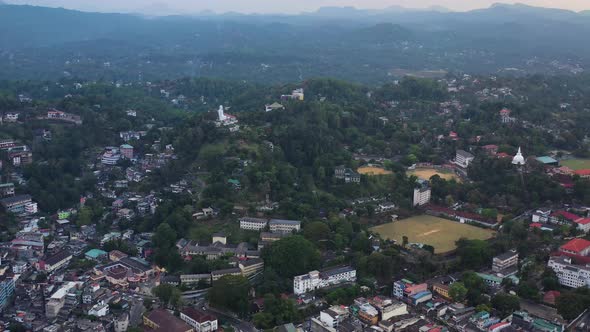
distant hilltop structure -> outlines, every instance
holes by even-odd
[[[524,157],[521,152],[521,148],[519,146],[517,154],[514,157],[512,161],[512,164],[519,166],[524,166],[526,162],[526,161]]]
[[[217,111],[217,121],[215,121],[216,127],[226,127],[228,128],[230,132],[234,132],[239,131],[238,119],[233,115],[227,114],[225,112],[224,106],[220,105]]]
[[[281,100],[296,100],[303,101],[304,99],[304,92],[303,88],[299,88],[292,91],[293,92],[289,95],[281,95]]]

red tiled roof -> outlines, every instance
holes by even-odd
[[[500,112],[500,114],[504,114],[509,115],[511,112],[512,111],[506,108],[502,109]]]
[[[543,225],[540,223],[531,223],[529,226],[529,227],[534,228],[541,228]]]
[[[590,169],[584,169],[580,170],[576,170],[575,173],[576,174],[582,176],[589,176],[590,174]]]
[[[571,221],[575,221],[580,219],[583,218],[579,216],[569,212],[560,210],[555,212],[550,215],[552,217],[562,217],[567,220]]]
[[[500,152],[502,153],[498,153],[496,156],[499,158],[510,158],[511,156],[504,152]]]
[[[501,326],[507,325],[511,324],[507,322],[501,322],[490,326],[488,329],[490,331],[491,331]]]
[[[561,250],[567,250],[572,252],[579,253],[590,246],[590,241],[583,239],[577,238],[571,240],[565,244],[560,247]]]
[[[577,224],[587,225],[585,224],[590,224],[590,218],[584,218],[582,219],[575,221]]]
[[[497,149],[498,147],[499,146],[492,144],[487,145],[483,146],[483,149]]]

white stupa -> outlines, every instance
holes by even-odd
[[[519,166],[521,166],[525,165],[526,162],[524,157],[521,152],[521,148],[519,146],[517,154],[513,157],[512,164]]]
[[[227,118],[224,113],[224,109],[223,105],[220,105],[218,111],[218,121],[224,122]]]

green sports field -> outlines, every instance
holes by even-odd
[[[574,170],[589,169],[590,169],[590,159],[572,159],[568,160],[564,160],[560,161],[561,166],[566,166]]]
[[[450,220],[427,215],[421,215],[381,225],[371,228],[371,231],[378,233],[384,238],[395,240],[401,245],[403,236],[407,236],[410,243],[421,243],[430,245],[435,248],[435,253],[445,253],[454,250],[456,247],[455,242],[461,238],[476,239],[485,240],[491,238],[495,235],[495,231],[461,223]]]

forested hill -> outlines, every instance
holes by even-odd
[[[406,74],[426,76],[446,71],[478,73],[503,72],[522,74],[538,72],[551,73],[577,73],[590,64],[590,46],[586,37],[590,32],[590,16],[583,13],[515,5],[497,5],[490,8],[463,13],[391,9],[380,11],[330,8],[301,15],[241,15],[235,14],[191,16],[147,17],[125,14],[105,14],[29,6],[2,5],[0,12],[0,77],[10,79],[55,79],[65,77],[129,81],[167,79],[189,76],[202,76],[260,82],[290,82],[325,76],[370,83],[381,83]]]

